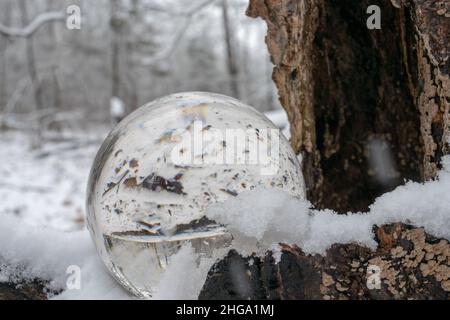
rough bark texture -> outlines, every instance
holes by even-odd
[[[0,283],[0,300],[46,300],[47,298],[44,287],[41,282],[37,281],[33,281],[35,282],[21,283],[23,284]]]
[[[233,251],[212,269],[200,295],[200,299],[320,299],[328,300],[343,299],[450,299],[450,245],[448,241],[431,237],[422,229],[400,224],[394,224],[373,229],[379,245],[376,251],[354,244],[335,244],[323,255],[306,255],[298,248],[284,245],[280,263],[276,265],[270,253],[264,259],[254,258],[243,258]],[[379,267],[381,284],[379,288],[368,289],[367,282],[373,274],[371,266]]]
[[[330,208],[341,212],[365,210],[376,197],[402,183],[404,179],[421,180],[433,178],[440,165],[442,155],[447,153],[448,117],[450,102],[449,60],[450,50],[450,1],[420,0],[410,1],[367,0],[251,0],[247,13],[250,17],[261,17],[267,22],[268,30],[266,41],[274,64],[273,78],[278,88],[281,103],[288,113],[291,125],[292,146],[303,155],[303,170],[308,190],[308,197],[318,208]],[[371,141],[380,141],[385,145],[393,159],[393,170],[380,182],[368,160]],[[366,26],[368,5],[381,6],[382,30],[369,30]]]

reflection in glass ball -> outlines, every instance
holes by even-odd
[[[122,121],[108,136],[99,150],[91,170],[88,187],[87,211],[88,226],[100,256],[115,278],[130,292],[140,297],[149,298],[157,292],[158,282],[172,255],[176,254],[184,244],[189,243],[198,255],[212,256],[216,249],[230,247],[232,236],[224,227],[207,218],[207,207],[211,204],[221,202],[240,193],[257,187],[278,188],[296,197],[304,198],[304,185],[299,163],[288,142],[265,116],[235,99],[216,94],[194,92],[170,95],[141,107]]]

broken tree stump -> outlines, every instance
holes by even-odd
[[[246,14],[252,17],[261,17],[268,25],[266,41],[274,65],[273,78],[277,86],[281,104],[287,112],[291,125],[292,144],[296,152],[303,154],[303,170],[309,200],[318,208],[332,209],[339,212],[365,211],[375,198],[408,180],[420,181],[433,178],[440,167],[442,158],[448,151],[450,96],[450,0],[251,0]],[[370,146],[374,142],[386,149],[385,153],[392,163],[389,170],[371,165]],[[381,30],[369,30],[366,25],[368,17],[367,8],[371,5],[378,5],[381,10]],[[381,179],[376,173],[383,170]]]

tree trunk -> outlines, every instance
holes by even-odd
[[[61,85],[59,79],[58,72],[59,74],[59,68],[58,66],[61,60],[59,52],[60,52],[60,45],[58,40],[57,31],[57,27],[54,23],[50,23],[47,27],[48,36],[49,40],[49,50],[53,50],[53,54],[52,58],[54,62],[55,61],[51,67],[51,84],[52,88],[51,93],[51,99],[53,107],[58,110],[63,110],[64,104]],[[55,12],[57,8],[56,0],[47,0],[46,8],[48,12]]]
[[[247,14],[253,17],[261,17],[267,22],[268,32],[266,40],[275,68],[272,76],[278,88],[281,103],[288,113],[291,124],[292,144],[296,151],[303,154],[303,169],[309,199],[319,208],[330,208],[341,212],[366,210],[376,197],[409,179],[418,181],[433,178],[440,167],[442,156],[447,153],[448,123],[450,100],[449,60],[450,46],[450,14],[449,1],[420,0],[410,1],[368,0],[251,0]],[[365,24],[369,16],[366,12],[369,5],[378,5],[381,9],[382,30],[369,30]]]
[[[127,114],[135,110],[139,107],[138,86],[136,80],[138,77],[135,71],[135,67],[134,55],[137,50],[137,39],[131,24],[127,24],[127,28],[126,53],[126,83],[127,81],[126,91],[127,101],[126,99]],[[133,0],[129,6],[130,18],[128,18],[132,21],[138,21],[139,4],[140,0]]]
[[[117,97],[121,98],[121,84],[120,61],[120,43],[121,33],[123,25],[123,21],[120,15],[119,0],[111,0],[111,13],[110,17],[111,37],[111,97]]]
[[[7,61],[7,55],[6,50],[7,52],[8,39],[4,37],[0,36],[0,112],[4,111],[7,103],[7,73],[6,69]],[[6,25],[10,25],[10,21],[11,3],[7,1],[4,5],[4,11],[1,17],[2,21]],[[2,130],[1,125],[0,126],[0,130]]]
[[[234,98],[239,98],[240,94],[239,89],[239,76],[238,67],[232,34],[231,26],[229,16],[228,0],[222,0],[222,12],[224,35],[227,61],[227,65],[230,87],[231,93]]]
[[[36,106],[37,110],[43,110],[43,105],[40,85],[37,73],[35,51],[34,53],[33,37],[28,37],[25,39],[26,43],[26,47],[27,65],[32,85],[33,92]],[[24,27],[28,25],[30,21],[28,11],[26,0],[20,0],[19,4],[21,12],[21,17],[22,23]]]

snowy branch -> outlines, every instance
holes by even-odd
[[[23,28],[18,28],[5,26],[0,23],[0,34],[7,37],[24,37],[26,38],[31,36],[42,26],[47,23],[59,21],[64,21],[66,17],[65,13],[61,12],[48,12],[42,14],[38,16],[27,26]]]
[[[170,58],[175,51],[179,44],[182,39],[186,33],[195,15],[208,6],[213,4],[218,0],[207,0],[202,2],[188,11],[182,14],[178,13],[173,14],[176,15],[181,16],[185,18],[185,22],[181,26],[169,45],[157,55],[151,58],[144,59],[142,62],[143,65],[152,65],[166,59]]]
[[[219,0],[205,0],[195,5],[195,4],[190,8],[189,9],[181,10],[176,10],[174,11],[171,7],[170,9],[165,7],[166,6],[161,6],[150,4],[144,4],[143,7],[146,11],[152,11],[154,12],[168,14],[168,15],[173,16],[188,17],[193,15],[204,8],[213,4],[217,2]]]

